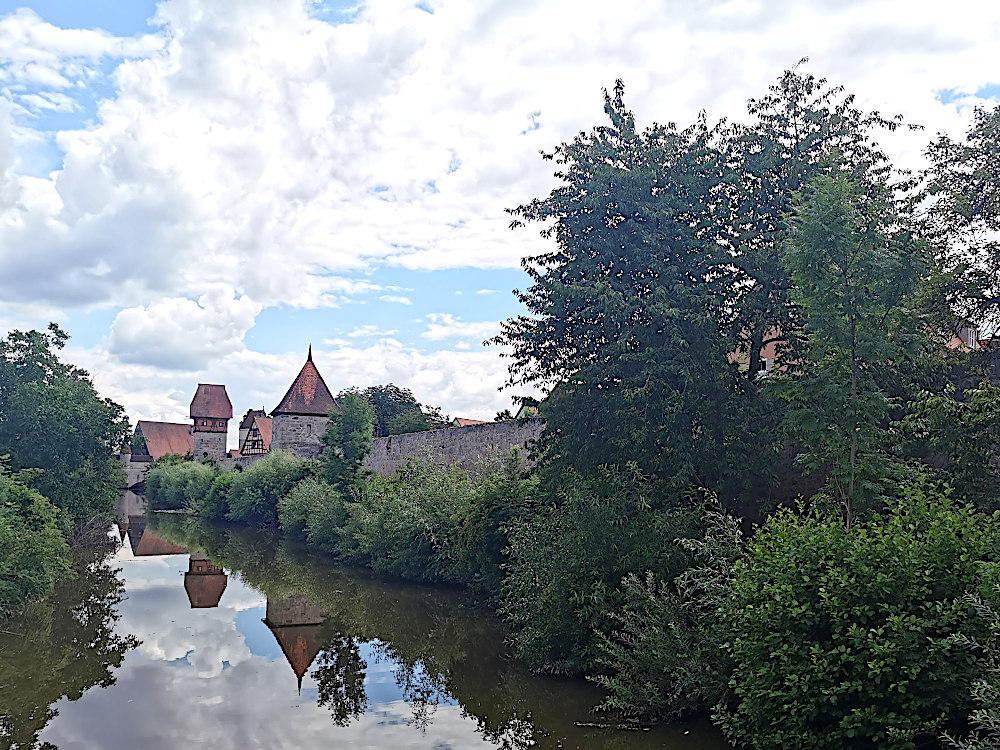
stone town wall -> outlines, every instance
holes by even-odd
[[[317,458],[321,452],[323,446],[319,440],[325,430],[329,420],[327,416],[307,416],[278,414],[274,417],[271,450],[285,450],[305,458]]]
[[[388,476],[409,459],[429,460],[442,465],[458,464],[464,469],[472,469],[482,461],[506,456],[514,446],[522,450],[522,466],[527,466],[527,453],[531,442],[539,437],[544,426],[542,419],[508,421],[377,438],[372,442],[372,450],[365,460],[364,468]],[[235,459],[227,458],[218,462],[221,467],[231,469],[238,465],[245,470],[265,455],[252,455]],[[292,450],[296,455],[314,458],[318,456],[320,445],[317,440],[315,453],[312,445],[308,446],[309,454]],[[272,449],[277,449],[272,440]]]
[[[512,448],[520,448],[522,452],[522,463],[526,461],[527,448],[541,433],[545,423],[539,419],[528,420],[506,421],[378,438],[373,441],[372,450],[364,462],[364,467],[385,476],[390,475],[408,459],[430,460],[441,465],[458,465],[465,469],[472,469],[485,460],[506,456]]]
[[[131,461],[131,454],[121,454],[119,458],[126,473],[126,480],[124,486],[125,490],[144,480],[145,475],[152,462],[135,462]]]

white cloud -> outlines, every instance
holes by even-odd
[[[152,365],[163,369],[199,370],[214,359],[244,350],[243,339],[262,307],[247,297],[235,298],[231,289],[219,287],[195,300],[183,298],[164,298],[147,307],[140,306],[121,310],[112,325],[108,351],[124,363]]]
[[[390,295],[383,295],[379,297],[380,301],[391,303],[396,303],[406,305],[412,305],[412,300],[409,298],[404,296]]]
[[[346,335],[350,338],[357,338],[388,337],[393,335],[397,332],[394,330],[383,330],[374,325],[365,325],[353,330]],[[335,345],[339,342],[335,340],[329,340],[326,342]]]
[[[424,338],[433,341],[438,341],[450,338],[473,338],[481,340],[494,336],[499,332],[499,322],[492,321],[486,322],[465,322],[453,315],[444,313],[433,313],[427,315],[429,322],[426,330],[420,335]]]
[[[498,290],[488,289],[481,289],[476,291],[476,295],[489,295],[494,294],[498,292]]]
[[[370,282],[373,269],[394,264],[412,270],[518,268],[522,257],[549,249],[533,228],[511,232],[505,209],[544,195],[553,187],[552,166],[537,154],[602,121],[600,88],[621,77],[639,122],[691,121],[703,107],[711,118],[744,116],[747,97],[763,95],[782,70],[808,53],[811,70],[857,94],[857,103],[928,126],[925,133],[896,132],[880,138],[903,165],[920,166],[920,151],[935,131],[963,132],[982,86],[997,83],[995,40],[1000,36],[1000,8],[969,0],[951,2],[946,13],[929,0],[673,3],[637,0],[608,13],[606,4],[576,0],[435,2],[432,16],[406,0],[371,0],[346,16],[319,17],[311,0],[163,0],[152,33],[125,39],[98,30],[58,29],[26,9],[0,17],[0,229],[0,316],[64,319],[74,310],[122,309],[102,346],[85,354],[90,368],[136,417],[182,413],[196,379],[232,382],[244,404],[272,406],[301,364],[301,354],[270,354],[246,350],[243,336],[263,309],[337,307],[377,294],[383,302],[420,302],[420,296]],[[378,368],[407,383],[448,383],[447,396],[425,396],[463,414],[495,412],[496,393],[480,393],[447,367],[487,367],[490,390],[503,380],[504,364],[493,349],[460,350],[496,332],[496,323],[466,322],[446,309],[412,340],[373,350],[331,343],[331,354],[361,369],[335,372],[345,385],[366,384]],[[98,100],[96,114],[56,137],[65,158],[53,172],[31,168],[51,139],[32,124],[79,101],[81,91]],[[456,342],[446,356],[422,352],[421,343]],[[938,99],[945,89],[961,96],[949,104]],[[363,357],[388,357],[377,368]]]

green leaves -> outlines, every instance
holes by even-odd
[[[89,520],[93,515],[110,515],[122,481],[122,474],[114,453],[127,443],[128,421],[121,406],[98,396],[86,372],[59,360],[55,351],[63,347],[69,336],[52,323],[47,333],[12,331],[0,344],[0,454],[9,453],[12,469],[39,468],[44,470],[34,481],[34,486],[77,521]]]
[[[370,402],[360,393],[347,393],[338,398],[339,412],[331,410],[330,419],[321,440],[325,447],[320,457],[320,464],[326,481],[339,491],[344,491],[357,480],[364,459],[371,449],[375,411]]]
[[[912,747],[920,735],[937,733],[948,719],[968,710],[970,687],[982,668],[984,653],[964,636],[985,635],[986,629],[973,613],[966,597],[979,589],[986,568],[994,566],[1000,538],[1000,523],[954,501],[941,488],[919,480],[904,488],[883,519],[846,528],[837,518],[815,513],[801,517],[784,510],[773,516],[751,544],[732,581],[732,601],[722,610],[733,635],[728,648],[733,660],[733,702],[717,711],[719,720],[733,736],[747,739],[755,748]]]
[[[829,472],[829,490],[849,524],[856,510],[875,506],[891,467],[887,425],[894,400],[907,395],[906,371],[920,370],[914,363],[922,352],[923,324],[906,306],[927,266],[925,247],[907,229],[905,217],[898,215],[883,188],[869,183],[857,184],[842,176],[814,178],[798,196],[785,258],[794,284],[792,297],[800,312],[802,327],[795,343],[778,354],[786,375],[776,383],[776,392],[788,405],[784,422],[791,435],[802,440],[806,450],[799,463],[809,471],[822,468]]]

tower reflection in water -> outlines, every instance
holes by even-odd
[[[320,629],[329,616],[327,612],[304,595],[295,595],[275,601],[268,599],[266,607],[266,615],[263,622],[274,635],[283,653],[296,676],[299,693],[301,693],[302,680],[313,661],[323,648]]]

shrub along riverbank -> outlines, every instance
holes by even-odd
[[[591,479],[569,474],[552,495],[535,479],[518,476],[515,459],[473,473],[412,462],[391,478],[361,474],[347,487],[336,488],[323,479],[322,465],[277,452],[242,472],[221,472],[201,464],[158,462],[147,485],[151,506],[180,505],[205,517],[279,528],[343,560],[414,580],[458,583],[477,590],[497,607],[520,654],[539,669],[589,674],[610,691],[606,706],[625,720],[653,721],[693,711],[711,710],[720,726],[760,747],[906,747],[947,730],[962,733],[977,684],[990,679],[989,665],[996,656],[991,620],[973,602],[995,602],[1000,570],[1000,521],[952,498],[948,489],[921,475],[906,483],[880,516],[847,528],[838,517],[816,511],[775,513],[749,542],[709,497],[679,497],[635,470],[604,470]]]

